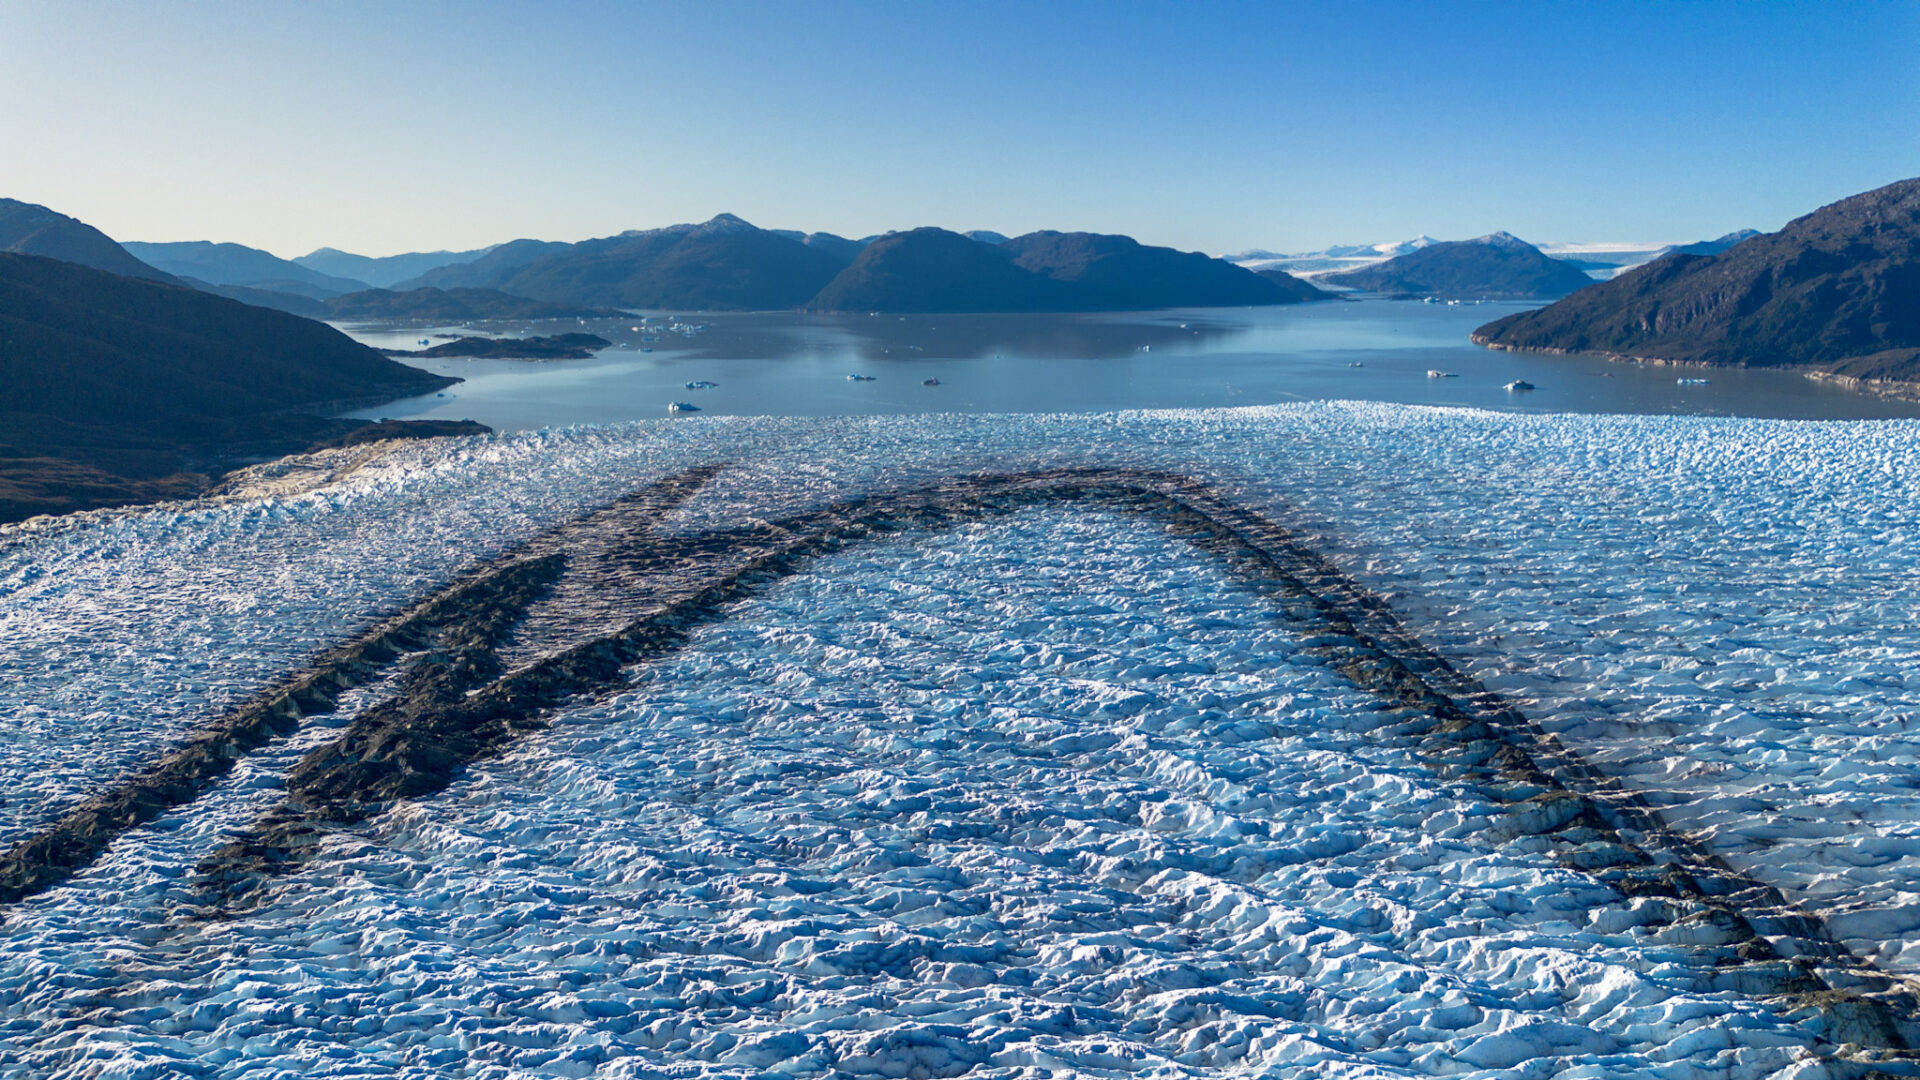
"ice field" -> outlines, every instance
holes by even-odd
[[[581,704],[444,790],[333,836],[318,861],[216,919],[196,910],[192,868],[277,796],[279,772],[379,693],[358,692],[194,801],[123,837],[88,871],[7,911],[0,967],[0,1068],[47,1075],[826,1075],[1044,1075],[1048,1070],[1141,1075],[1711,1077],[1856,1075],[1861,1059],[1820,1011],[1688,968],[1650,907],[1575,870],[1381,728],[1380,703],[1303,651],[1303,635],[1207,553],[1150,522],[1060,507],[847,548],[763,589],[607,699]],[[718,420],[555,431],[411,446],[333,486],[300,497],[107,513],[0,529],[0,839],[10,844],[306,657],[518,541],[689,464],[733,463],[671,520],[689,532],[980,469],[1111,463],[1190,474],[1286,524],[1391,603],[1410,627],[1736,868],[1778,888],[1881,970],[1920,978],[1920,687],[1916,687],[1920,424],[1512,415],[1379,404],[1322,403],[1255,409],[1072,416]]]

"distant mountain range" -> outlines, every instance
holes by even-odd
[[[233,285],[295,294],[319,299],[367,289],[365,282],[327,275],[257,249],[234,243],[191,242],[151,243],[128,241],[119,245],[145,263],[180,278],[212,285]]]
[[[361,422],[324,419],[326,411],[349,402],[376,402],[430,391],[457,382],[388,360],[324,324],[176,285],[40,256],[0,253],[0,340],[6,347],[0,370],[0,520],[193,493],[214,473],[240,463],[292,452],[361,427]]]
[[[1423,235],[1412,240],[1369,245],[1337,245],[1320,251],[1289,254],[1254,248],[1225,258],[1252,270],[1279,269],[1314,283],[1332,273],[1363,268],[1440,242]],[[1544,243],[1535,245],[1548,257],[1567,262],[1587,273],[1593,280],[1606,280],[1620,273],[1674,251],[1712,254],[1757,233],[1747,228],[1715,239],[1686,245],[1634,243]]]
[[[1503,231],[1467,241],[1429,243],[1374,265],[1321,275],[1318,280],[1325,284],[1387,295],[1464,300],[1520,300],[1558,298],[1595,282],[1585,272],[1565,262],[1549,258],[1536,247]]]
[[[1203,255],[1142,245],[1128,237],[1085,233],[1037,232],[991,244],[935,227],[887,235],[870,243],[806,305],[820,311],[898,311],[917,312],[1134,310],[1165,307],[1271,305],[1329,298],[1327,294],[1288,278],[1290,286]]]
[[[396,282],[393,287],[400,291],[421,287],[454,288],[484,287],[496,280],[547,255],[567,250],[572,244],[522,238],[494,246],[474,260],[444,264],[426,271],[416,277]]]
[[[698,310],[941,311],[1075,311],[1287,303],[1321,296],[1206,256],[1141,245],[1127,237],[1043,232],[1012,238],[985,231],[967,235],[929,227],[856,241],[828,234],[761,229],[726,213],[704,223],[633,232],[572,244],[515,241],[470,262],[439,267],[402,286],[479,287],[550,302],[603,307]]]
[[[705,223],[623,233],[616,236],[542,248],[532,260],[505,262],[499,258],[515,245],[504,245],[476,262],[432,271],[412,284],[443,286],[452,281],[552,302],[611,307],[672,308],[707,310],[769,310],[801,307],[847,264],[847,258],[829,245],[811,244],[755,227],[725,213]]]
[[[1517,314],[1479,328],[1473,340],[1496,347],[1564,352],[1591,352],[1649,360],[1744,366],[1799,366],[1847,379],[1920,384],[1920,179],[1909,179],[1837,202],[1793,221],[1776,233],[1754,235],[1710,255],[1677,251],[1539,310]]]
[[[439,251],[428,253],[411,253],[382,257],[369,257],[325,247],[290,261],[304,267],[329,276],[348,279],[361,283],[360,287],[389,288],[443,266],[472,262],[491,252],[493,246],[459,252]]]
[[[617,309],[891,311],[1083,311],[1295,303],[1328,295],[1283,273],[1257,273],[1205,255],[1143,245],[1125,236],[1043,231],[1012,238],[984,229],[963,234],[928,228],[854,240],[832,234],[761,229],[733,215],[572,243],[523,239],[465,252],[418,253],[374,259],[326,247],[294,261],[240,244],[197,241],[121,245],[81,222],[32,204],[0,202],[0,242],[84,260],[98,268],[185,284],[221,296],[312,318],[460,321],[601,315]],[[369,289],[368,277],[392,283],[393,289]]]
[[[374,259],[326,247],[292,260],[279,258],[266,251],[234,243],[188,242],[155,243],[128,241],[119,245],[144,262],[177,277],[214,286],[234,286],[280,292],[319,300],[375,288],[385,288],[418,277],[441,267],[475,261],[495,250],[491,247],[462,252],[411,253]]]

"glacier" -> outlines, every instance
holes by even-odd
[[[1278,1075],[1846,1076],[1845,1033],[1796,1003],[1731,991],[1675,964],[1647,909],[1513,839],[1476,794],[1369,732],[1380,705],[1305,654],[1298,635],[1202,553],[1148,525],[1094,514],[1039,510],[1016,520],[862,547],[767,588],[673,656],[635,668],[631,690],[579,708],[449,788],[328,841],[326,857],[226,920],[197,919],[189,892],[195,861],[271,803],[286,765],[379,692],[371,689],[244,764],[211,792],[120,840],[95,867],[8,913],[0,1055],[46,1073],[141,1075],[195,1061],[210,1075],[465,1069],[476,1075],[1040,1073],[1052,1069],[1182,1075],[1255,1068]],[[1914,754],[1915,424],[1516,415],[1353,402],[1248,409],[1062,416],[731,419],[560,430],[409,447],[306,495],[106,512],[0,530],[0,840],[13,841],[302,659],[491,556],[642,484],[696,464],[730,463],[667,527],[693,531],[988,469],[1120,464],[1195,475],[1292,527],[1390,603],[1411,629],[1717,854],[1817,914],[1849,950],[1899,977],[1920,965]]]

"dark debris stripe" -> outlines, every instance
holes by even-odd
[[[239,758],[297,730],[303,716],[331,712],[342,693],[374,682],[400,657],[426,650],[455,627],[506,621],[553,585],[565,570],[568,532],[609,520],[644,524],[657,520],[692,496],[722,466],[701,466],[642,487],[605,508],[548,532],[458,576],[431,596],[307,662],[296,673],[204,723],[154,761],[90,797],[0,855],[0,904],[10,904],[50,888],[93,863],[116,837],[190,801],[229,772]],[[442,669],[454,660],[432,653],[411,668],[403,685],[431,682],[442,686],[456,672]],[[466,663],[485,662],[491,649],[467,653]]]
[[[1082,503],[1158,521],[1210,552],[1266,595],[1315,656],[1391,706],[1377,738],[1405,745],[1448,777],[1507,810],[1502,832],[1545,839],[1560,864],[1604,883],[1623,896],[1656,898],[1691,968],[1709,987],[1823,1012],[1836,1039],[1903,1057],[1919,1026],[1920,1005],[1907,987],[1836,943],[1820,920],[1667,824],[1653,805],[1595,769],[1503,699],[1417,640],[1382,600],[1281,526],[1195,480],[1175,474],[1129,469],[1064,469],[961,477],[918,489],[843,500],[787,519],[695,534],[657,533],[654,503],[677,505],[714,470],[674,477],[682,490],[632,499],[554,532],[424,605],[442,613],[415,626],[417,657],[394,696],[359,715],[339,738],[307,754],[286,773],[284,799],[197,868],[214,907],[235,903],[311,859],[320,839],[403,801],[443,790],[468,763],[498,754],[561,705],[605,697],[629,687],[628,667],[677,650],[696,626],[724,619],[731,605],[767,583],[801,572],[812,559],[876,535],[939,529],[1047,504]],[[637,614],[614,634],[595,634],[502,674],[495,653],[521,626],[525,612],[566,574],[582,574],[608,606],[583,624],[602,625],[611,611]],[[143,775],[115,790],[138,805],[175,805],[192,796],[191,785]],[[23,846],[8,856],[0,883],[33,857],[49,849]],[[332,660],[302,682],[334,680]],[[50,883],[82,864],[70,864],[35,879]],[[566,563],[569,550],[593,554]]]

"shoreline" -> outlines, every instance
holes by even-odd
[[[1546,346],[1523,346],[1493,341],[1477,333],[1469,334],[1469,342],[1493,351],[1552,356],[1591,357],[1611,362],[1648,366],[1714,370],[1754,371],[1763,370],[1796,373],[1809,380],[1832,384],[1865,396],[1920,403],[1920,382],[1865,379],[1807,366],[1787,365],[1758,368],[1698,361],[1636,355],[1596,349],[1585,350]]]

